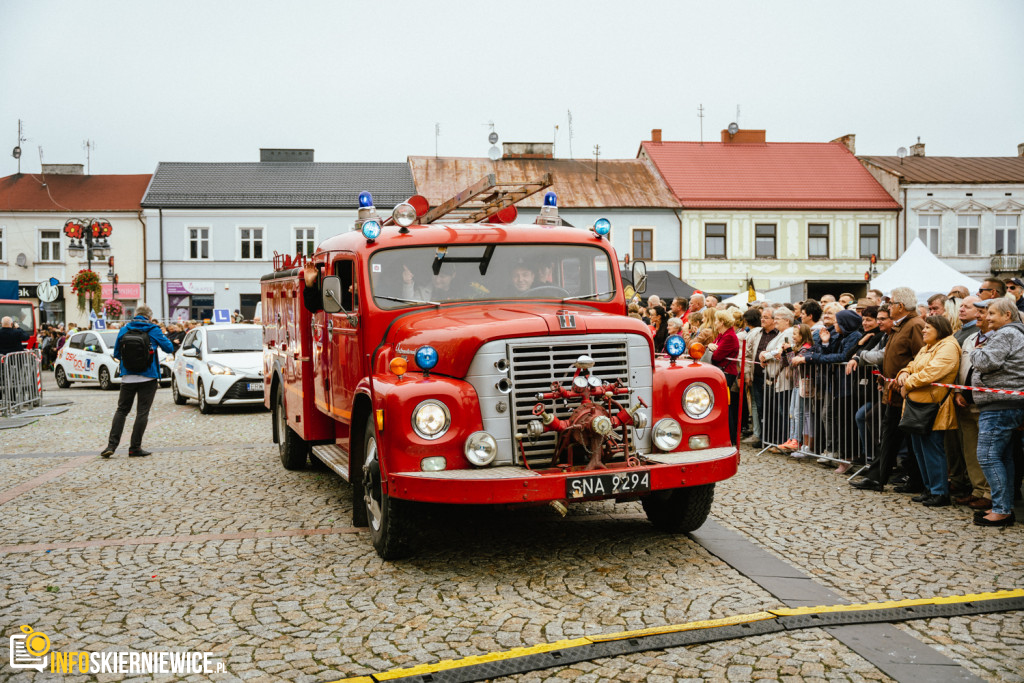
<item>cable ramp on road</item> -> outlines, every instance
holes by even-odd
[[[333,683],[372,683],[386,681],[417,683],[449,683],[475,681],[529,672],[603,658],[780,632],[820,627],[895,622],[934,618],[973,615],[1020,610],[1024,609],[1024,589],[1008,591],[873,603],[771,609],[727,618],[590,636],[406,668],[371,675],[340,679]]]

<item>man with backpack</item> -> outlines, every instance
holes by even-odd
[[[129,457],[149,456],[151,452],[142,449],[141,442],[147,425],[149,412],[155,396],[160,375],[156,350],[158,346],[168,353],[173,353],[173,345],[156,324],[151,322],[152,310],[145,304],[137,308],[135,317],[119,331],[112,354],[114,358],[120,361],[120,373],[122,378],[117,408],[113,418],[107,446],[100,455],[105,458],[112,456],[120,442],[126,418],[131,409],[133,401],[138,397],[136,416],[129,448]]]

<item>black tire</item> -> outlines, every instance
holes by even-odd
[[[279,388],[276,393],[276,398],[273,409],[273,416],[279,448],[279,453],[282,464],[287,471],[304,470],[309,452],[309,444],[287,425],[284,401],[284,391]]]
[[[197,384],[197,392],[200,413],[206,415],[213,413],[213,406],[207,401],[204,386],[200,379]]]
[[[391,497],[384,493],[375,433],[372,422],[368,420],[364,441],[362,483],[364,491],[363,500],[372,541],[374,547],[380,557],[385,560],[395,560],[408,556],[413,550],[413,541],[416,529],[413,503]]]
[[[98,373],[98,379],[101,390],[109,390],[113,388],[113,383],[112,383],[109,371],[105,366],[101,366]]]
[[[171,383],[172,401],[177,405],[184,405],[188,403],[188,398],[181,394],[179,390],[177,385],[176,378],[172,378]]]
[[[709,515],[714,495],[714,484],[703,485],[653,493],[641,499],[642,505],[649,520],[658,530],[670,533],[689,533],[703,525]]]
[[[58,365],[54,371],[56,383],[59,388],[66,388],[70,387],[72,383],[68,379],[65,371],[62,367]]]

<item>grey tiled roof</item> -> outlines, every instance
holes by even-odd
[[[358,208],[358,193],[364,190],[371,192],[376,206],[388,207],[403,201],[417,193],[408,163],[342,163],[296,162],[197,163],[189,162],[160,162],[142,201],[142,207],[165,208]]]

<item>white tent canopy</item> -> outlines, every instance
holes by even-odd
[[[958,271],[937,258],[919,238],[915,238],[902,256],[883,273],[871,281],[871,288],[880,290],[887,295],[896,287],[909,287],[913,289],[920,303],[925,302],[929,296],[938,293],[947,294],[952,287],[960,285],[967,287],[970,293],[975,293],[981,285],[980,282]]]
[[[744,290],[732,296],[721,301],[720,303],[727,304],[731,303],[745,311],[749,306],[748,302],[749,294],[748,290],[744,289]],[[755,300],[760,301],[764,301],[764,295],[757,291]]]

